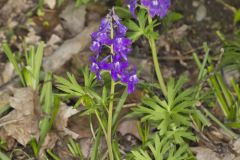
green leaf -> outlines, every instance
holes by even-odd
[[[137,15],[137,17],[139,24],[140,28],[144,29],[146,24],[147,18],[147,13],[145,9],[140,9]]]
[[[21,68],[20,68],[18,63],[13,53],[7,43],[3,43],[2,48],[3,46],[3,50],[7,56],[9,60],[12,64],[13,65],[15,70],[20,78],[23,85],[24,86],[25,86],[25,82],[22,74]]]
[[[123,18],[130,19],[132,16],[128,8],[126,8],[115,6],[114,9],[116,13],[119,17],[123,19]]]
[[[129,38],[134,42],[139,39],[140,36],[144,34],[141,32],[127,32],[127,37]]]
[[[189,150],[187,145],[183,144],[179,145],[179,147],[176,146],[171,143],[171,139],[166,138],[162,138],[162,140],[158,134],[155,134],[154,138],[148,143],[147,148],[143,149],[140,149],[132,151],[133,156],[135,160],[177,160],[186,160],[189,156]]]
[[[240,9],[238,9],[234,14],[234,22],[235,24],[240,21]]]
[[[22,74],[24,78],[24,80],[26,84],[26,86],[33,86],[32,76],[33,78],[32,72],[27,68],[29,67],[24,67],[22,71]]]
[[[176,83],[174,79],[170,79],[167,86],[168,93],[166,99],[168,100],[162,100],[156,96],[144,98],[142,102],[142,105],[137,107],[133,109],[133,115],[141,117],[141,121],[143,122],[147,121],[159,129],[160,136],[168,135],[168,132],[180,127],[189,128],[191,127],[191,120],[190,115],[194,114],[194,110],[193,106],[196,102],[195,97],[194,99],[193,93],[194,89],[191,88],[183,90],[181,89],[186,81],[186,77],[181,77]],[[185,136],[176,132],[172,132],[172,137],[178,137],[178,139],[185,139]],[[186,130],[186,134],[192,135],[191,130]],[[189,140],[193,137],[189,136]]]
[[[34,57],[34,60],[32,65],[33,71],[34,81],[35,79],[33,86],[34,84],[33,88],[36,89],[37,89],[37,88],[39,84],[40,78],[40,74],[42,62],[43,54],[44,44],[45,43],[41,42],[38,47]]]
[[[47,152],[50,157],[55,160],[61,160],[58,156],[53,153],[49,148],[47,151]]]
[[[137,32],[141,32],[142,30],[134,21],[130,20],[129,20],[125,22],[125,24],[129,30]]]
[[[0,159],[5,160],[10,160],[10,158],[0,150]]]
[[[183,17],[183,15],[179,13],[171,11],[164,17],[165,18],[161,21],[163,21],[163,24],[165,28],[170,27],[168,26],[172,25],[172,23],[176,22],[182,19]]]

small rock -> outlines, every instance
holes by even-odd
[[[62,25],[60,24],[59,24],[54,28],[53,32],[59,37],[63,39],[65,34],[65,32]]]
[[[44,4],[46,4],[50,9],[54,9],[56,5],[56,0],[44,0]]]
[[[53,47],[55,47],[57,43],[61,42],[62,39],[58,36],[54,34],[50,37],[50,38],[48,42],[47,41],[47,45],[49,45]]]
[[[28,44],[37,44],[40,40],[41,38],[38,34],[37,36],[37,32],[31,27],[30,29],[29,27],[29,32],[27,36],[25,38],[25,42]]]
[[[201,147],[194,147],[190,149],[195,153],[196,153],[196,156],[197,160],[220,160],[220,158],[218,158],[216,153],[210,149]]]
[[[4,71],[2,73],[2,79],[4,83],[8,82],[10,79],[11,81],[11,79],[14,75],[14,68],[12,64],[13,63],[7,63],[5,66]]]
[[[240,79],[240,74],[238,70],[230,70],[224,69],[223,72],[224,77],[225,81],[227,84],[227,85],[231,85],[231,80],[233,79],[237,80]]]
[[[193,1],[192,4],[193,7],[198,7],[200,5],[199,1]]]
[[[207,14],[207,9],[206,8],[203,4],[199,6],[196,13],[196,20],[199,22],[203,20],[206,16]]]
[[[234,142],[233,142],[232,146],[233,144],[233,148],[232,149],[239,154],[240,154],[240,138],[238,139]]]
[[[83,5],[79,7],[76,7],[74,3],[71,3],[64,9],[60,16],[61,20],[62,18],[62,23],[64,27],[65,28],[73,35],[75,35],[81,32],[84,27],[85,23],[86,7]]]
[[[197,160],[234,160],[235,156],[231,153],[230,152],[224,153],[220,155],[212,150],[208,148],[200,147],[192,147],[191,149],[196,155]]]

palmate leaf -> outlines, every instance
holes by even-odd
[[[186,139],[193,141],[196,141],[196,137],[191,133],[193,132],[189,132],[188,128],[184,127],[177,127],[179,128],[172,127],[172,129],[168,131],[167,130],[166,137],[168,138],[172,138],[176,144],[182,144],[184,143]]]
[[[131,21],[129,17],[124,23],[126,25],[129,30],[127,34],[127,35],[131,40],[136,41],[140,36],[144,35],[144,36],[149,38],[150,37],[154,37],[152,38],[157,39],[158,37],[158,33],[156,32],[154,32],[154,28],[160,24],[157,20],[155,20],[151,22],[148,23],[147,21],[148,19],[148,15],[146,10],[144,9],[140,9],[137,15],[137,19],[138,23],[132,20]]]
[[[188,157],[189,156],[188,151],[188,146],[186,145],[181,145],[177,148],[176,146],[172,144],[170,139],[167,138],[167,137],[160,140],[160,139],[159,135],[156,134],[153,140],[147,146],[148,151],[152,152],[151,153],[147,152],[147,150],[140,149],[133,151],[132,152],[134,159],[135,160],[186,160]]]
[[[69,73],[67,73],[67,79],[64,78],[59,76],[55,76],[56,83],[56,87],[60,90],[64,92],[64,93],[59,94],[60,96],[77,97],[78,97],[80,101],[85,103],[86,104],[94,99],[98,100],[96,101],[101,101],[101,97],[90,88],[89,86],[93,86],[91,85],[93,84],[85,83],[86,86],[81,86],[77,81],[73,75]],[[84,73],[84,79],[87,80],[88,80],[88,78],[92,79],[92,76],[85,77],[87,76]],[[95,81],[91,80],[92,83],[95,83],[93,82]],[[93,103],[88,103],[91,104]],[[91,74],[90,72],[89,74]]]
[[[170,80],[167,86],[168,90],[168,94],[166,100],[164,98],[163,100],[156,96],[149,98],[145,98],[142,103],[142,105],[137,107],[138,108],[133,109],[133,114],[141,117],[141,121],[150,121],[159,131],[160,135],[167,135],[170,131],[173,136],[177,137],[176,141],[180,142],[182,138],[183,139],[188,139],[192,140],[194,139],[191,132],[184,128],[189,128],[191,125],[191,121],[190,116],[194,111],[192,107],[196,102],[193,97],[194,89],[190,88],[182,91],[182,87],[186,80],[186,79],[182,77],[175,83],[174,79]],[[176,128],[182,128],[177,132]],[[184,131],[187,136],[181,133]],[[173,135],[177,133],[179,135]],[[190,134],[186,134],[189,132]]]

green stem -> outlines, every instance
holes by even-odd
[[[114,158],[113,154],[112,141],[112,127],[113,111],[113,105],[114,97],[115,87],[115,83],[112,78],[111,82],[110,97],[111,97],[110,99],[108,113],[108,118],[107,135],[107,143],[109,158],[109,160],[113,160]],[[111,39],[115,38],[114,37],[114,32],[113,25],[111,22]],[[111,50],[111,54],[114,54],[113,45],[111,45],[110,50]],[[112,59],[111,60],[112,62]]]
[[[107,143],[109,155],[109,159],[112,160],[114,159],[113,155],[112,142],[112,126],[113,110],[113,103],[114,97],[115,87],[115,83],[112,79],[111,81],[111,86],[110,95],[111,97],[109,105],[108,116],[108,122],[107,137]]]
[[[150,37],[149,39],[149,43],[151,48],[153,61],[154,62],[154,66],[155,70],[160,86],[161,89],[165,97],[167,95],[167,91],[165,83],[161,72],[160,67],[158,60],[156,48],[156,44],[155,43],[154,38]]]
[[[115,111],[113,117],[112,126],[114,127],[117,122],[118,117],[126,100],[128,95],[128,89],[126,88],[123,93],[120,99],[119,100],[119,101],[115,109]]]
[[[10,160],[10,158],[0,150],[0,159],[6,160]]]
[[[154,37],[150,36],[147,36],[149,43],[149,44],[151,48],[152,56],[154,64],[155,71],[160,85],[160,87],[165,97],[166,95],[167,97],[167,91],[166,87],[161,71],[160,66],[158,60],[156,46],[155,42]],[[148,19],[149,24],[152,23],[152,19],[149,14]],[[153,27],[152,30],[153,32]]]
[[[97,137],[96,135],[95,143],[93,147],[93,151],[92,149],[90,160],[96,160],[98,155],[98,149],[100,144],[101,136],[102,132],[100,128],[97,132]]]
[[[103,131],[104,135],[107,141],[107,133],[101,119],[97,111],[95,111],[96,116]]]

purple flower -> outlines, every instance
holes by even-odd
[[[129,66],[128,61],[126,61],[122,60],[120,56],[118,55],[114,55],[116,56],[113,56],[112,66],[111,71],[111,75],[114,81],[117,81],[119,78],[128,67]]]
[[[130,39],[126,38],[127,27],[121,24],[119,17],[112,12],[105,17],[102,21],[100,26],[98,30],[91,35],[92,39],[92,44],[90,48],[96,55],[95,57],[91,57],[90,59],[92,63],[90,70],[95,73],[97,78],[101,80],[101,71],[108,71],[111,75],[112,79],[115,81],[120,81],[128,85],[128,92],[131,93],[135,90],[135,86],[138,82],[138,77],[137,79],[136,71],[129,70],[129,65],[127,55],[131,52],[131,48],[132,42]],[[101,54],[103,46],[108,46],[111,50],[110,54],[105,57]]]
[[[96,58],[94,57],[90,57],[90,59],[92,63],[90,69],[90,70],[96,74],[97,79],[101,80],[99,79],[101,79],[100,72],[103,70],[107,70],[111,68],[111,64],[108,63],[109,56],[106,57],[102,60],[98,62]]]
[[[128,6],[130,10],[130,11],[134,18],[136,18],[135,10],[137,6],[137,0],[125,0],[125,2]]]
[[[148,8],[150,16],[153,18],[155,16],[160,16],[158,17],[163,18],[167,13],[169,9],[171,2],[171,0],[139,0],[141,1],[141,5],[146,6],[144,7]],[[135,10],[137,6],[137,0],[125,0],[125,2],[128,6],[130,10],[130,11],[134,18],[136,18]]]
[[[106,18],[104,18],[101,23],[100,27],[99,27],[98,31],[97,31],[93,33],[92,33],[91,37],[93,42],[90,48],[92,51],[98,54],[101,52],[103,45],[110,45],[111,43],[110,34],[110,30],[111,28],[109,20]]]
[[[162,18],[166,15],[169,9],[171,2],[170,0],[141,0],[141,4],[144,6],[148,8],[150,16],[152,17],[156,16],[160,16]]]
[[[113,25],[115,33],[115,37],[118,37],[123,36],[124,37],[125,36],[127,31],[127,27],[120,23],[120,20],[118,16],[117,15],[113,15],[113,19],[114,21]]]
[[[98,41],[93,41],[91,47],[90,46],[91,51],[95,52],[96,53],[100,53],[102,48],[102,44]]]
[[[126,73],[125,72],[122,76],[122,82],[127,84],[128,86],[128,93],[132,93],[135,89],[135,85],[139,82],[136,72],[136,69],[133,70],[133,71]]]
[[[132,41],[130,39],[122,37],[116,37],[113,41],[113,48],[114,52],[121,55],[123,59],[127,61],[127,55],[130,51],[131,53],[132,48],[131,50]]]

